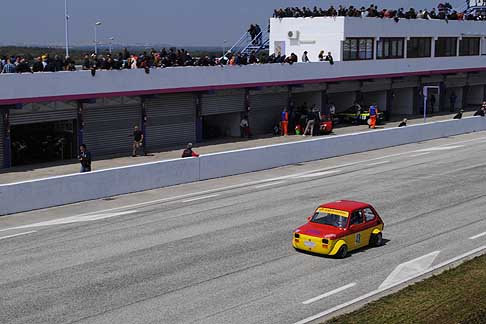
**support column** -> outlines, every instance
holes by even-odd
[[[195,93],[196,109],[196,142],[199,143],[203,142],[203,126],[202,105],[202,95],[199,91],[198,93]]]
[[[321,90],[321,113],[323,113],[328,116],[330,115],[329,107],[328,106],[328,102],[329,100],[327,90],[323,90],[322,92]]]
[[[78,150],[80,145],[84,143],[84,120],[83,116],[84,112],[84,106],[82,102],[78,102],[77,105],[77,146],[79,146],[75,149]]]
[[[142,146],[143,152],[146,156],[147,152],[146,147],[147,147],[146,142],[147,144],[147,131],[146,133],[147,125],[147,119],[148,121],[146,110],[146,99],[143,97],[141,97],[141,106],[140,113],[141,123],[140,127],[143,134],[143,139]]]
[[[395,94],[393,89],[388,89],[386,95],[386,104],[385,119],[388,121],[393,113],[393,109],[394,101]]]
[[[1,120],[3,123],[3,134],[0,135],[3,136],[3,147],[1,148],[0,149],[3,149],[4,154],[3,168],[10,168],[12,165],[11,142],[10,129],[9,112],[9,108],[3,108],[3,110],[0,110]]]

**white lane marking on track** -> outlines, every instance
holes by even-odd
[[[380,289],[374,290],[368,293],[345,303],[338,305],[327,310],[302,320],[293,324],[305,324],[321,318],[328,315],[347,307],[367,299],[401,284],[413,279],[412,277],[403,282],[398,282],[391,286],[384,289]],[[486,244],[480,247],[438,264],[428,269],[421,273],[417,274],[414,278],[425,274],[436,270],[458,261],[465,258],[469,256],[480,252],[486,249]]]
[[[369,164],[366,165],[366,167],[375,166],[385,164],[391,162],[388,160],[384,161],[382,161]]]
[[[207,194],[216,192],[241,188],[279,180],[283,180],[297,177],[295,176],[301,175],[334,169],[347,167],[374,161],[396,157],[409,154],[415,152],[419,152],[416,149],[415,151],[398,153],[387,155],[380,157],[354,162],[346,163],[330,167],[299,173],[256,181],[235,185],[213,189],[192,193],[176,196],[154,200],[128,205],[90,212],[77,216],[85,216],[116,211],[118,210],[129,209],[161,203],[168,202],[203,194]],[[460,144],[486,140],[486,137],[481,137],[479,138],[452,143],[453,144]],[[443,144],[437,146],[439,147],[446,146],[450,146],[451,143]],[[13,228],[8,228],[6,229],[0,229],[0,232],[10,230]]]
[[[333,290],[321,295],[315,297],[310,299],[303,302],[302,303],[306,305],[307,305],[322,299],[333,295],[338,293],[355,286],[357,284],[354,282],[349,284]]]
[[[37,232],[35,231],[30,231],[28,232],[20,233],[7,236],[1,237],[0,236],[0,240],[16,237],[30,234],[35,233]]]
[[[328,171],[316,172],[312,173],[295,176],[294,178],[310,178],[323,176],[336,173],[341,172],[341,170],[332,170]]]
[[[214,195],[210,195],[199,197],[194,198],[185,200],[181,201],[185,203],[189,202],[192,202],[200,200],[207,199],[219,196],[219,194],[212,194]]]
[[[479,238],[486,235],[486,232],[485,232],[478,234],[471,237],[468,239],[473,240]]]
[[[458,148],[464,147],[466,145],[452,145],[448,146],[442,146],[427,148],[419,150],[415,151],[417,152],[430,152],[439,151],[452,150]]]
[[[420,273],[426,270],[430,267],[437,256],[439,255],[440,251],[436,251],[412,260],[401,264],[397,266],[383,282],[378,289],[384,289],[388,287],[393,286],[397,282],[401,282],[414,277],[418,273]]]
[[[266,184],[255,186],[256,189],[259,189],[274,186],[272,185],[277,185],[285,183],[285,181],[276,181],[278,182],[273,182]]]
[[[415,157],[418,157],[431,154],[433,152],[424,152],[422,153],[416,154],[409,156],[413,158]]]
[[[115,213],[102,213],[85,216],[77,215],[79,216],[73,216],[41,222],[25,225],[5,229],[1,229],[0,232],[3,232],[9,230],[22,229],[39,227],[60,225],[76,223],[83,222],[87,222],[99,220],[109,218],[131,214],[139,212],[136,210],[132,210],[128,211]]]

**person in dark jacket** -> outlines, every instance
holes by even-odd
[[[455,119],[462,119],[463,114],[464,110],[462,109],[452,118]]]
[[[91,171],[91,161],[92,163],[91,153],[87,150],[87,146],[85,144],[81,144],[80,147],[80,153],[78,156],[78,160],[79,160],[81,164],[81,168],[80,172],[82,173]]]
[[[195,157],[199,157],[199,154],[193,151],[192,148],[193,147],[192,143],[188,143],[186,148],[183,152],[182,154],[182,158]]]
[[[480,116],[484,117],[485,116],[485,112],[486,108],[484,107],[482,107],[476,111],[474,115],[475,116]]]
[[[37,57],[33,65],[32,70],[34,72],[42,72],[44,69],[44,67],[42,63],[41,57]]]

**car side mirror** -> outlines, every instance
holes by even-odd
[[[310,221],[312,218],[312,216],[308,216],[307,219],[307,221]]]

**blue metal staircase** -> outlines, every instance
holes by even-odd
[[[257,54],[262,51],[267,50],[268,52],[269,46],[269,33],[263,30],[253,39],[251,39],[251,35],[246,31],[240,38],[240,39],[227,51],[234,54],[239,53],[248,55],[253,52]]]

